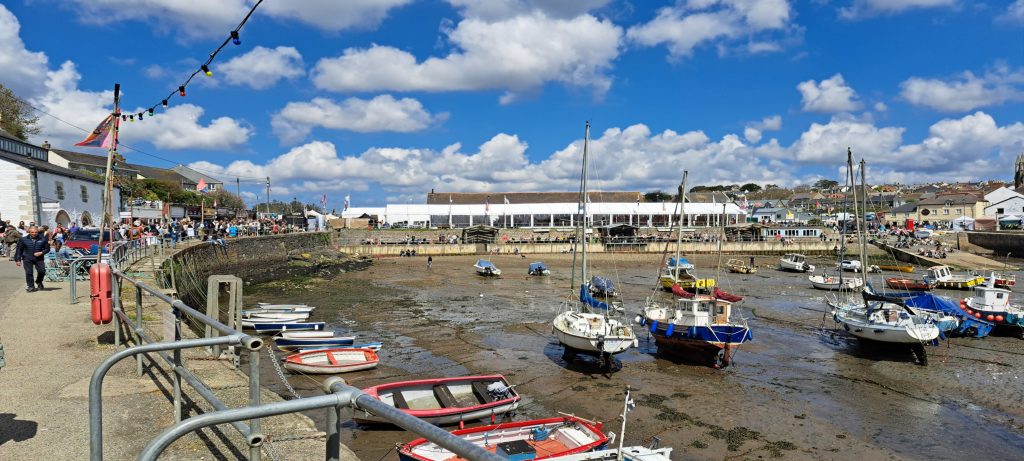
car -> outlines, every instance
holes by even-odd
[[[65,240],[65,246],[71,249],[81,250],[82,252],[94,254],[98,251],[100,231],[98,228],[82,228],[69,238]],[[104,248],[109,250],[110,244],[110,231],[106,229],[103,233]]]

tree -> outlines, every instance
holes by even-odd
[[[818,190],[828,190],[836,188],[840,184],[836,181],[827,179],[820,179],[814,183],[812,187]]]
[[[665,202],[673,200],[673,195],[665,193],[659,190],[647,193],[643,195],[645,202]]]
[[[29,136],[40,133],[40,129],[37,125],[39,118],[32,115],[34,110],[16,96],[12,90],[0,84],[0,128],[19,139],[23,141],[27,141]]]
[[[762,187],[754,183],[746,183],[740,187],[740,190],[748,193],[761,191]]]

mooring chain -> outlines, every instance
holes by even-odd
[[[302,398],[290,384],[282,369],[272,348],[268,347],[267,349],[270,360],[274,367],[279,377],[285,386],[292,396],[296,399]]]

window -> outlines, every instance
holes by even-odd
[[[943,210],[943,214],[945,215],[949,215],[950,214],[950,210],[948,208],[944,208]]]
[[[997,214],[1005,214],[1004,208],[997,208],[996,211]]]
[[[217,185],[215,184],[209,184],[208,186],[208,190],[213,191],[217,190]]]
[[[81,199],[83,203],[88,203],[89,196],[87,186],[83,185],[81,186],[80,187],[81,195]]]
[[[957,215],[961,215],[963,214],[962,209],[959,209],[959,208],[955,210],[955,212]]]
[[[56,181],[55,184],[55,193],[58,200],[64,200],[65,196],[64,184],[60,181]]]

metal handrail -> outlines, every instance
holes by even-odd
[[[367,410],[403,428],[428,439],[465,459],[476,461],[501,461],[503,458],[420,419],[405,413],[349,385],[342,378],[332,377],[323,383],[328,395],[309,397],[257,406],[208,413],[187,419],[169,428],[147,444],[137,459],[141,461],[155,461],[163,450],[177,439],[193,431],[209,426],[247,419],[265,417],[329,407],[334,415],[331,419],[335,424],[329,425],[325,460],[338,460],[340,444],[338,433],[341,419],[339,413],[346,407]]]

